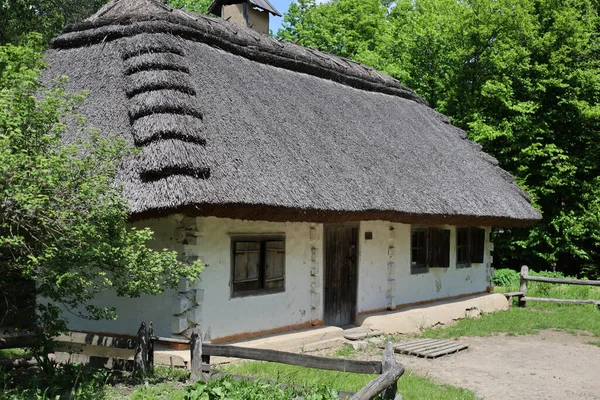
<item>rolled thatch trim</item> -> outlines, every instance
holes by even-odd
[[[157,113],[140,118],[134,121],[132,126],[132,130],[135,146],[144,146],[150,142],[165,139],[175,139],[204,145],[206,142],[206,136],[203,130],[202,121],[193,116],[185,115]]]
[[[152,70],[150,71],[141,71],[127,76],[127,84],[125,89],[128,97],[133,97],[141,93],[162,90],[174,90],[188,95],[195,96],[197,92],[189,78],[189,74],[182,72],[166,70]]]
[[[131,120],[135,120],[150,115],[160,113],[167,113],[193,116],[202,120],[202,112],[199,108],[193,96],[177,90],[168,89],[166,90],[157,90],[148,92],[140,93],[130,99],[129,104],[129,115]]]
[[[176,52],[178,38],[205,43],[252,60],[334,81],[360,89],[390,94],[426,104],[424,100],[396,80],[369,67],[346,59],[292,44],[279,42],[267,36],[261,35],[246,28],[200,15],[189,16],[175,9],[172,13],[160,14],[160,21],[155,14],[139,14],[126,17],[121,16],[80,24],[52,42],[52,47],[56,49],[68,49],[126,38],[124,59],[143,53],[156,52]],[[158,35],[147,38],[149,34],[162,34],[162,38]]]
[[[536,224],[539,220],[534,218],[525,220],[516,220],[511,218],[494,216],[413,214],[390,210],[335,211],[327,210],[291,208],[253,204],[200,204],[182,206],[172,209],[150,209],[133,215],[132,221],[164,217],[177,213],[193,216],[199,216],[238,219],[254,221],[332,223],[369,221],[377,220],[408,224],[433,226],[438,225],[510,227],[524,227]]]
[[[133,57],[142,56],[147,56],[151,54],[172,54],[182,56],[184,56],[184,52],[181,49],[181,42],[171,35],[170,34],[161,32],[157,33],[149,33],[139,32],[133,37],[127,37],[123,40],[119,42],[121,49],[121,56],[125,62],[126,61]]]
[[[128,57],[124,62],[126,76],[132,74],[142,71],[161,70],[177,71],[180,72],[189,73],[189,68],[184,57],[180,55],[172,53],[152,53],[142,54],[132,57]]]
[[[206,179],[210,173],[210,167],[207,162],[206,151],[205,147],[196,143],[186,142],[174,139],[168,139],[150,143],[143,147],[142,153],[138,157],[137,164],[142,180],[154,180],[162,178],[169,175],[187,175],[197,178]]]

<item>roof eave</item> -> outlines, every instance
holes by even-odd
[[[503,216],[469,215],[414,214],[391,210],[376,210],[342,211],[294,208],[254,204],[196,204],[194,205],[184,205],[173,208],[164,208],[148,209],[133,213],[130,219],[136,221],[165,217],[175,214],[184,214],[190,216],[214,217],[256,221],[289,222],[333,223],[378,220],[407,224],[473,226],[488,226],[501,228],[520,227],[530,227],[541,221],[541,215],[522,218]]]

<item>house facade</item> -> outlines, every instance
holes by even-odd
[[[141,152],[124,161],[118,178],[131,205],[132,224],[154,229],[154,246],[176,250],[184,261],[202,260],[207,267],[196,282],[181,281],[180,287],[155,298],[121,299],[108,293],[95,301],[117,306],[119,320],[106,322],[71,320],[71,329],[128,334],[133,322],[153,320],[156,334],[188,336],[193,325],[210,326],[215,340],[233,340],[266,333],[325,324],[343,326],[353,323],[358,315],[433,300],[483,293],[491,286],[493,248],[490,238],[492,227],[527,226],[541,219],[528,197],[482,148],[466,139],[466,134],[399,82],[361,64],[274,39],[226,21],[175,10],[153,0],[113,0],[86,22],[66,29],[50,46],[46,78],[69,75],[69,90],[89,92],[81,111],[90,125],[107,135],[118,133]]]

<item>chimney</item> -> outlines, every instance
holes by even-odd
[[[278,16],[282,15],[270,4],[268,0],[214,0],[208,9],[209,13],[214,14],[230,22],[238,24],[252,29],[262,34],[269,34],[269,13]]]

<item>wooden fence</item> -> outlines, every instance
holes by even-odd
[[[518,305],[521,307],[525,307],[528,301],[539,302],[568,303],[566,304],[595,304],[600,310],[600,301],[588,299],[582,300],[547,298],[535,297],[527,296],[527,291],[528,281],[555,284],[586,285],[600,287],[600,281],[594,280],[581,280],[561,278],[553,278],[537,276],[530,276],[528,266],[522,266],[520,273],[520,290],[517,292],[504,293],[509,299],[514,296],[518,298]]]
[[[394,351],[389,341],[385,348],[382,361],[362,361],[302,354],[266,349],[260,349],[210,343],[210,331],[203,336],[199,327],[194,329],[190,340],[154,336],[151,322],[148,327],[143,322],[139,327],[136,339],[126,338],[119,338],[74,332],[69,335],[60,336],[56,339],[60,351],[73,351],[73,346],[78,348],[74,350],[86,352],[85,346],[99,346],[106,347],[104,354],[73,354],[76,360],[94,365],[112,368],[133,370],[137,374],[145,374],[153,369],[155,358],[154,346],[156,342],[190,345],[190,377],[192,381],[205,380],[210,379],[210,356],[226,357],[280,363],[319,369],[366,374],[378,374],[379,376],[368,383],[363,389],[352,395],[351,400],[369,400],[383,393],[382,398],[388,400],[398,400],[402,398],[397,392],[397,381],[405,371],[404,366],[395,362]],[[34,336],[21,336],[10,338],[0,338],[0,349],[25,347],[33,344]],[[4,367],[27,367],[35,364],[35,360],[12,360],[12,363],[5,363]]]

